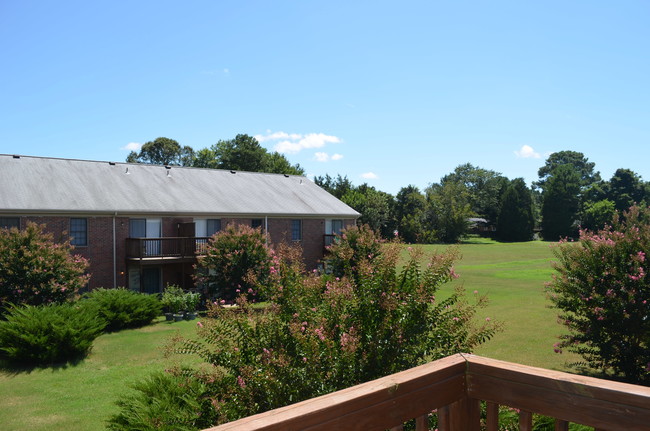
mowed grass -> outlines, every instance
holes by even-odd
[[[172,324],[159,319],[155,324],[143,328],[102,335],[95,342],[90,355],[78,364],[60,368],[24,370],[0,369],[0,429],[4,431],[41,430],[89,431],[105,429],[105,420],[118,411],[115,401],[130,390],[128,385],[147,376],[153,371],[162,370],[174,362],[164,357],[164,347],[170,337],[178,332],[186,336],[195,334],[196,321],[176,322]]]
[[[195,334],[196,321],[169,323],[160,320],[153,325],[138,329],[103,335],[96,340],[90,356],[78,364],[62,368],[35,369],[30,371],[0,370],[0,431],[16,431],[28,429],[32,431],[92,431],[105,429],[105,420],[118,411],[115,401],[130,390],[128,386],[153,372],[171,366],[177,359],[165,359],[163,349],[170,337],[178,332],[189,337]],[[441,296],[449,294],[457,283],[463,284],[471,299],[475,290],[490,297],[490,305],[480,313],[479,319],[491,318],[503,322],[504,330],[474,352],[482,356],[546,368],[568,371],[566,363],[579,358],[565,354],[560,355],[553,352],[553,345],[564,328],[557,323],[556,310],[550,309],[543,284],[551,279],[553,256],[548,242],[502,243],[481,239],[476,239],[458,246],[462,257],[455,266],[460,278],[442,287]],[[439,245],[421,246],[428,251],[443,251],[447,247]],[[189,356],[182,360],[193,361]]]
[[[488,317],[503,322],[504,329],[489,341],[475,350],[475,354],[492,358],[550,369],[569,371],[568,364],[580,359],[567,353],[559,354],[554,352],[553,345],[564,331],[563,327],[557,322],[557,310],[550,308],[551,304],[545,293],[545,283],[551,280],[553,253],[549,242],[535,241],[519,243],[500,243],[485,239],[475,239],[457,246],[462,257],[455,266],[459,279],[443,287],[441,293],[445,294],[451,292],[453,286],[459,283],[464,286],[471,300],[474,290],[481,294],[487,294],[490,302],[486,309],[481,310],[479,318],[484,319]],[[440,245],[424,245],[424,250],[442,252],[448,247]]]

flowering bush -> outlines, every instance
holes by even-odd
[[[456,277],[452,267],[457,251],[431,256],[423,266],[423,257],[419,249],[412,249],[408,262],[403,266],[398,264],[401,245],[392,243],[374,247],[375,253],[359,253],[353,277],[329,275],[305,274],[295,249],[280,247],[273,269],[269,273],[269,285],[264,291],[271,304],[262,310],[253,308],[245,295],[237,297],[237,307],[222,307],[218,302],[209,310],[213,318],[198,322],[199,340],[177,340],[173,351],[197,355],[210,365],[212,371],[192,372],[197,378],[210,384],[211,411],[220,422],[225,422],[337,390],[412,367],[456,352],[469,352],[494,334],[499,325],[488,319],[476,326],[473,321],[476,310],[487,302],[484,297],[477,297],[478,303],[470,304],[459,289],[445,300],[436,299],[436,294],[441,285]],[[344,244],[350,237],[341,237],[340,247],[356,247]],[[371,242],[380,245],[375,235]]]
[[[71,254],[73,249],[69,242],[55,243],[52,234],[43,233],[43,227],[30,222],[24,230],[12,229],[0,229],[0,310],[6,308],[8,303],[38,305],[59,302],[64,302],[74,297],[78,290],[86,285],[90,276],[85,274],[88,264],[87,260],[80,256]]]
[[[232,300],[241,293],[247,292],[266,284],[271,266],[272,252],[266,245],[264,236],[260,230],[242,225],[230,225],[226,229],[216,233],[209,241],[204,255],[199,257],[197,267],[202,275],[197,277],[198,281],[206,285],[209,293],[225,300]]]
[[[565,349],[580,354],[590,367],[619,374],[631,383],[650,383],[650,279],[647,275],[648,262],[646,257],[650,250],[650,208],[633,207],[621,216],[615,216],[612,226],[596,232],[580,231],[580,243],[573,244],[564,241],[553,251],[558,260],[555,266],[557,273],[548,287],[551,300],[561,311],[559,318],[569,331],[555,347],[556,353]]]

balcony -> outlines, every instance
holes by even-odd
[[[428,431],[428,415],[432,412],[438,415],[438,430],[443,431],[459,431],[498,430],[498,416],[499,404],[519,409],[519,430],[532,430],[532,412],[555,418],[555,431],[567,430],[570,422],[594,427],[596,431],[615,430],[638,431],[650,429],[650,388],[631,385],[536,368],[469,355],[458,354],[399,373],[333,393],[215,427],[204,431],[381,430],[401,431],[405,422],[415,418],[416,431]],[[481,425],[480,402],[486,401],[487,418]]]
[[[209,237],[166,237],[162,238],[126,238],[126,258],[129,260],[152,261],[162,261],[166,260],[183,261],[193,261],[197,254],[201,254],[208,243]]]

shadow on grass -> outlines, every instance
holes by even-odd
[[[0,374],[9,377],[25,374],[29,374],[36,370],[46,370],[59,371],[74,367],[80,364],[88,356],[85,355],[69,359],[70,360],[48,364],[43,364],[27,362],[21,363],[10,359],[5,355],[0,354]]]

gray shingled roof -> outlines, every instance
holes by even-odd
[[[282,216],[357,218],[358,213],[305,177],[206,169],[119,163],[5,155],[0,155],[0,213],[34,213],[145,214]]]

